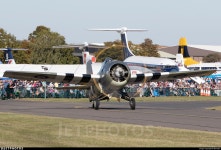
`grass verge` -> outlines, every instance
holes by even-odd
[[[52,117],[29,115],[9,113],[0,113],[0,146],[3,147],[64,147],[221,147],[221,133],[190,130],[159,127],[135,125],[116,123],[101,121],[87,120]]]
[[[221,111],[221,106],[217,106],[213,107],[206,108],[212,110],[216,110]]]

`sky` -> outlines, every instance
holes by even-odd
[[[126,27],[129,29],[146,29],[149,31],[143,32],[127,32],[128,40],[138,45],[148,38],[152,40],[153,44],[157,44],[167,46],[173,46],[178,45],[180,37],[185,37],[187,40],[187,44],[194,45],[221,45],[221,0],[0,0],[0,28],[3,28],[6,32],[15,36],[17,40],[23,40],[28,39],[29,34],[35,31],[36,27],[42,25],[50,28],[52,32],[56,32],[65,37],[66,44],[89,42],[87,43],[100,43],[110,41],[120,40],[120,35],[116,32],[87,31],[88,29],[101,28],[117,28]]]

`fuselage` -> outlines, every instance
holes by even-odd
[[[136,56],[131,56],[127,58],[124,61],[129,67],[132,70],[136,70],[143,73],[158,72],[174,72],[179,71],[179,69],[177,65],[174,61],[170,59],[154,57]]]

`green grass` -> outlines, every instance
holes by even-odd
[[[221,133],[213,132],[196,131],[192,130],[179,129],[159,127],[135,125],[90,120],[72,119],[53,117],[40,116],[8,113],[0,113],[0,146],[3,147],[42,147],[221,147]]]
[[[217,106],[208,108],[206,109],[217,110],[221,111],[221,106]]]

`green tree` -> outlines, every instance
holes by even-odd
[[[140,44],[141,49],[142,48],[141,52],[142,56],[157,57],[159,57],[160,56],[157,50],[158,45],[157,44],[153,44],[152,40],[150,39],[145,39],[143,43]]]
[[[97,58],[97,62],[101,62],[105,60],[106,57],[109,57],[113,59],[119,60],[123,60],[123,54],[121,41],[117,40],[113,42],[106,42],[104,43],[106,48],[100,50],[95,53],[95,57]]]
[[[54,46],[61,45],[65,44],[65,40],[64,36],[62,36],[55,32],[50,31],[50,29],[44,26],[38,26],[34,32],[29,35],[30,46],[31,52],[31,62],[34,64],[44,63],[49,64],[71,64],[80,63],[80,62],[79,58],[72,55],[73,50],[67,49],[53,49],[52,47]]]
[[[221,61],[221,55],[218,53],[213,53],[209,54],[203,58],[203,62],[217,62]]]
[[[113,58],[111,59],[123,60],[123,46],[120,40],[117,40],[113,42],[105,42],[105,46],[106,48],[101,50],[96,53],[95,54],[96,58],[97,56],[97,61],[105,61],[103,60],[107,57]],[[151,42],[153,41],[149,39],[145,39],[143,43],[139,44],[134,44],[130,41],[128,41],[128,45],[131,50],[134,54],[134,55],[141,56],[158,57],[160,56],[157,50],[158,45]]]

